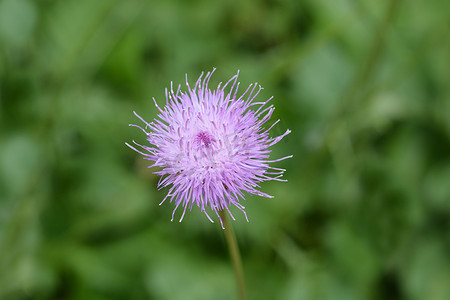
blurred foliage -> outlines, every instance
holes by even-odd
[[[140,132],[126,125],[137,122],[131,111],[135,110],[150,120],[156,113],[151,97],[164,104],[164,87],[184,82],[186,72],[192,82],[202,72],[217,68],[211,84],[228,79],[240,68],[242,87],[257,80],[264,88],[261,99],[272,96],[281,122],[271,133],[277,135],[289,127],[294,132],[273,149],[274,158],[294,153],[294,158],[278,165],[287,168],[288,183],[265,183],[262,190],[276,196],[273,200],[250,196],[245,203],[250,223],[240,214],[234,225],[240,244],[250,299],[450,299],[450,18],[448,1],[294,0],[235,1],[55,0],[0,0],[0,299],[234,299],[236,293],[233,276],[220,226],[211,223],[196,209],[181,222],[169,222],[173,205],[157,206],[165,192],[155,190],[157,180],[140,156],[124,146],[125,141],[145,139]]]

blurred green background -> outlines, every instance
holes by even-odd
[[[235,299],[236,287],[219,223],[211,224],[197,208],[180,223],[170,221],[173,204],[158,205],[167,191],[156,191],[157,177],[145,167],[149,164],[123,144],[129,140],[145,141],[143,133],[127,124],[140,122],[132,114],[133,109],[150,121],[156,114],[151,97],[164,104],[164,90],[171,82],[183,84],[186,72],[192,84],[202,72],[217,68],[210,86],[229,79],[239,68],[242,88],[256,81],[265,88],[258,99],[274,96],[275,118],[282,119],[271,135],[280,134],[289,127],[293,133],[273,148],[273,158],[294,154],[294,158],[276,165],[287,168],[287,183],[264,183],[262,189],[276,198],[248,197],[245,203],[250,223],[236,210],[234,226],[242,253],[249,299],[450,299],[450,9],[448,1],[292,0],[239,1],[51,0],[0,0],[0,299]]]

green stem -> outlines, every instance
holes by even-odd
[[[245,286],[244,275],[243,271],[241,258],[236,238],[230,223],[227,215],[225,211],[219,211],[219,214],[223,222],[224,229],[224,233],[229,253],[233,266],[236,278],[239,294],[239,300],[246,300]]]
[[[377,68],[384,49],[386,45],[386,39],[387,41],[389,31],[394,20],[394,18],[400,0],[390,0],[383,21],[376,30],[374,37],[365,62],[363,63],[354,80],[346,92],[344,92],[339,102],[339,106],[334,117],[338,119],[343,118],[345,119],[348,112],[355,108],[351,106],[358,100],[360,95],[375,72]]]

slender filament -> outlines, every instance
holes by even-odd
[[[226,241],[230,257],[231,258],[235,274],[239,295],[239,300],[245,300],[246,298],[245,285],[244,276],[241,258],[236,238],[228,218],[226,211],[222,210],[219,210],[219,215],[223,222],[225,239]]]

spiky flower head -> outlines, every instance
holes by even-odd
[[[271,117],[274,110],[273,105],[266,106],[272,98],[262,102],[256,102],[255,98],[262,89],[257,83],[251,84],[242,95],[237,96],[239,85],[237,81],[239,72],[221,87],[221,82],[214,91],[207,87],[213,71],[207,73],[203,80],[201,75],[192,90],[186,77],[187,92],[180,92],[181,86],[174,92],[172,82],[170,91],[166,90],[166,104],[162,110],[154,99],[159,115],[149,124],[135,112],[134,113],[146,126],[142,126],[131,124],[144,132],[150,145],[141,145],[133,141],[134,145],[126,144],[132,149],[141,154],[146,159],[154,162],[150,167],[161,167],[154,174],[160,175],[158,190],[171,185],[167,194],[160,204],[168,199],[176,205],[172,215],[172,220],[179,205],[184,209],[180,219],[181,223],[187,209],[191,210],[195,204],[213,222],[207,212],[207,208],[215,213],[223,226],[218,211],[225,210],[234,218],[228,207],[233,205],[242,211],[248,221],[244,206],[240,202],[244,197],[244,192],[270,198],[274,197],[258,190],[260,182],[272,180],[286,181],[280,178],[285,170],[269,166],[269,163],[277,162],[293,156],[289,156],[269,161],[270,148],[288,134],[290,130],[277,137],[269,137],[269,131],[279,120],[267,128],[263,127]]]

